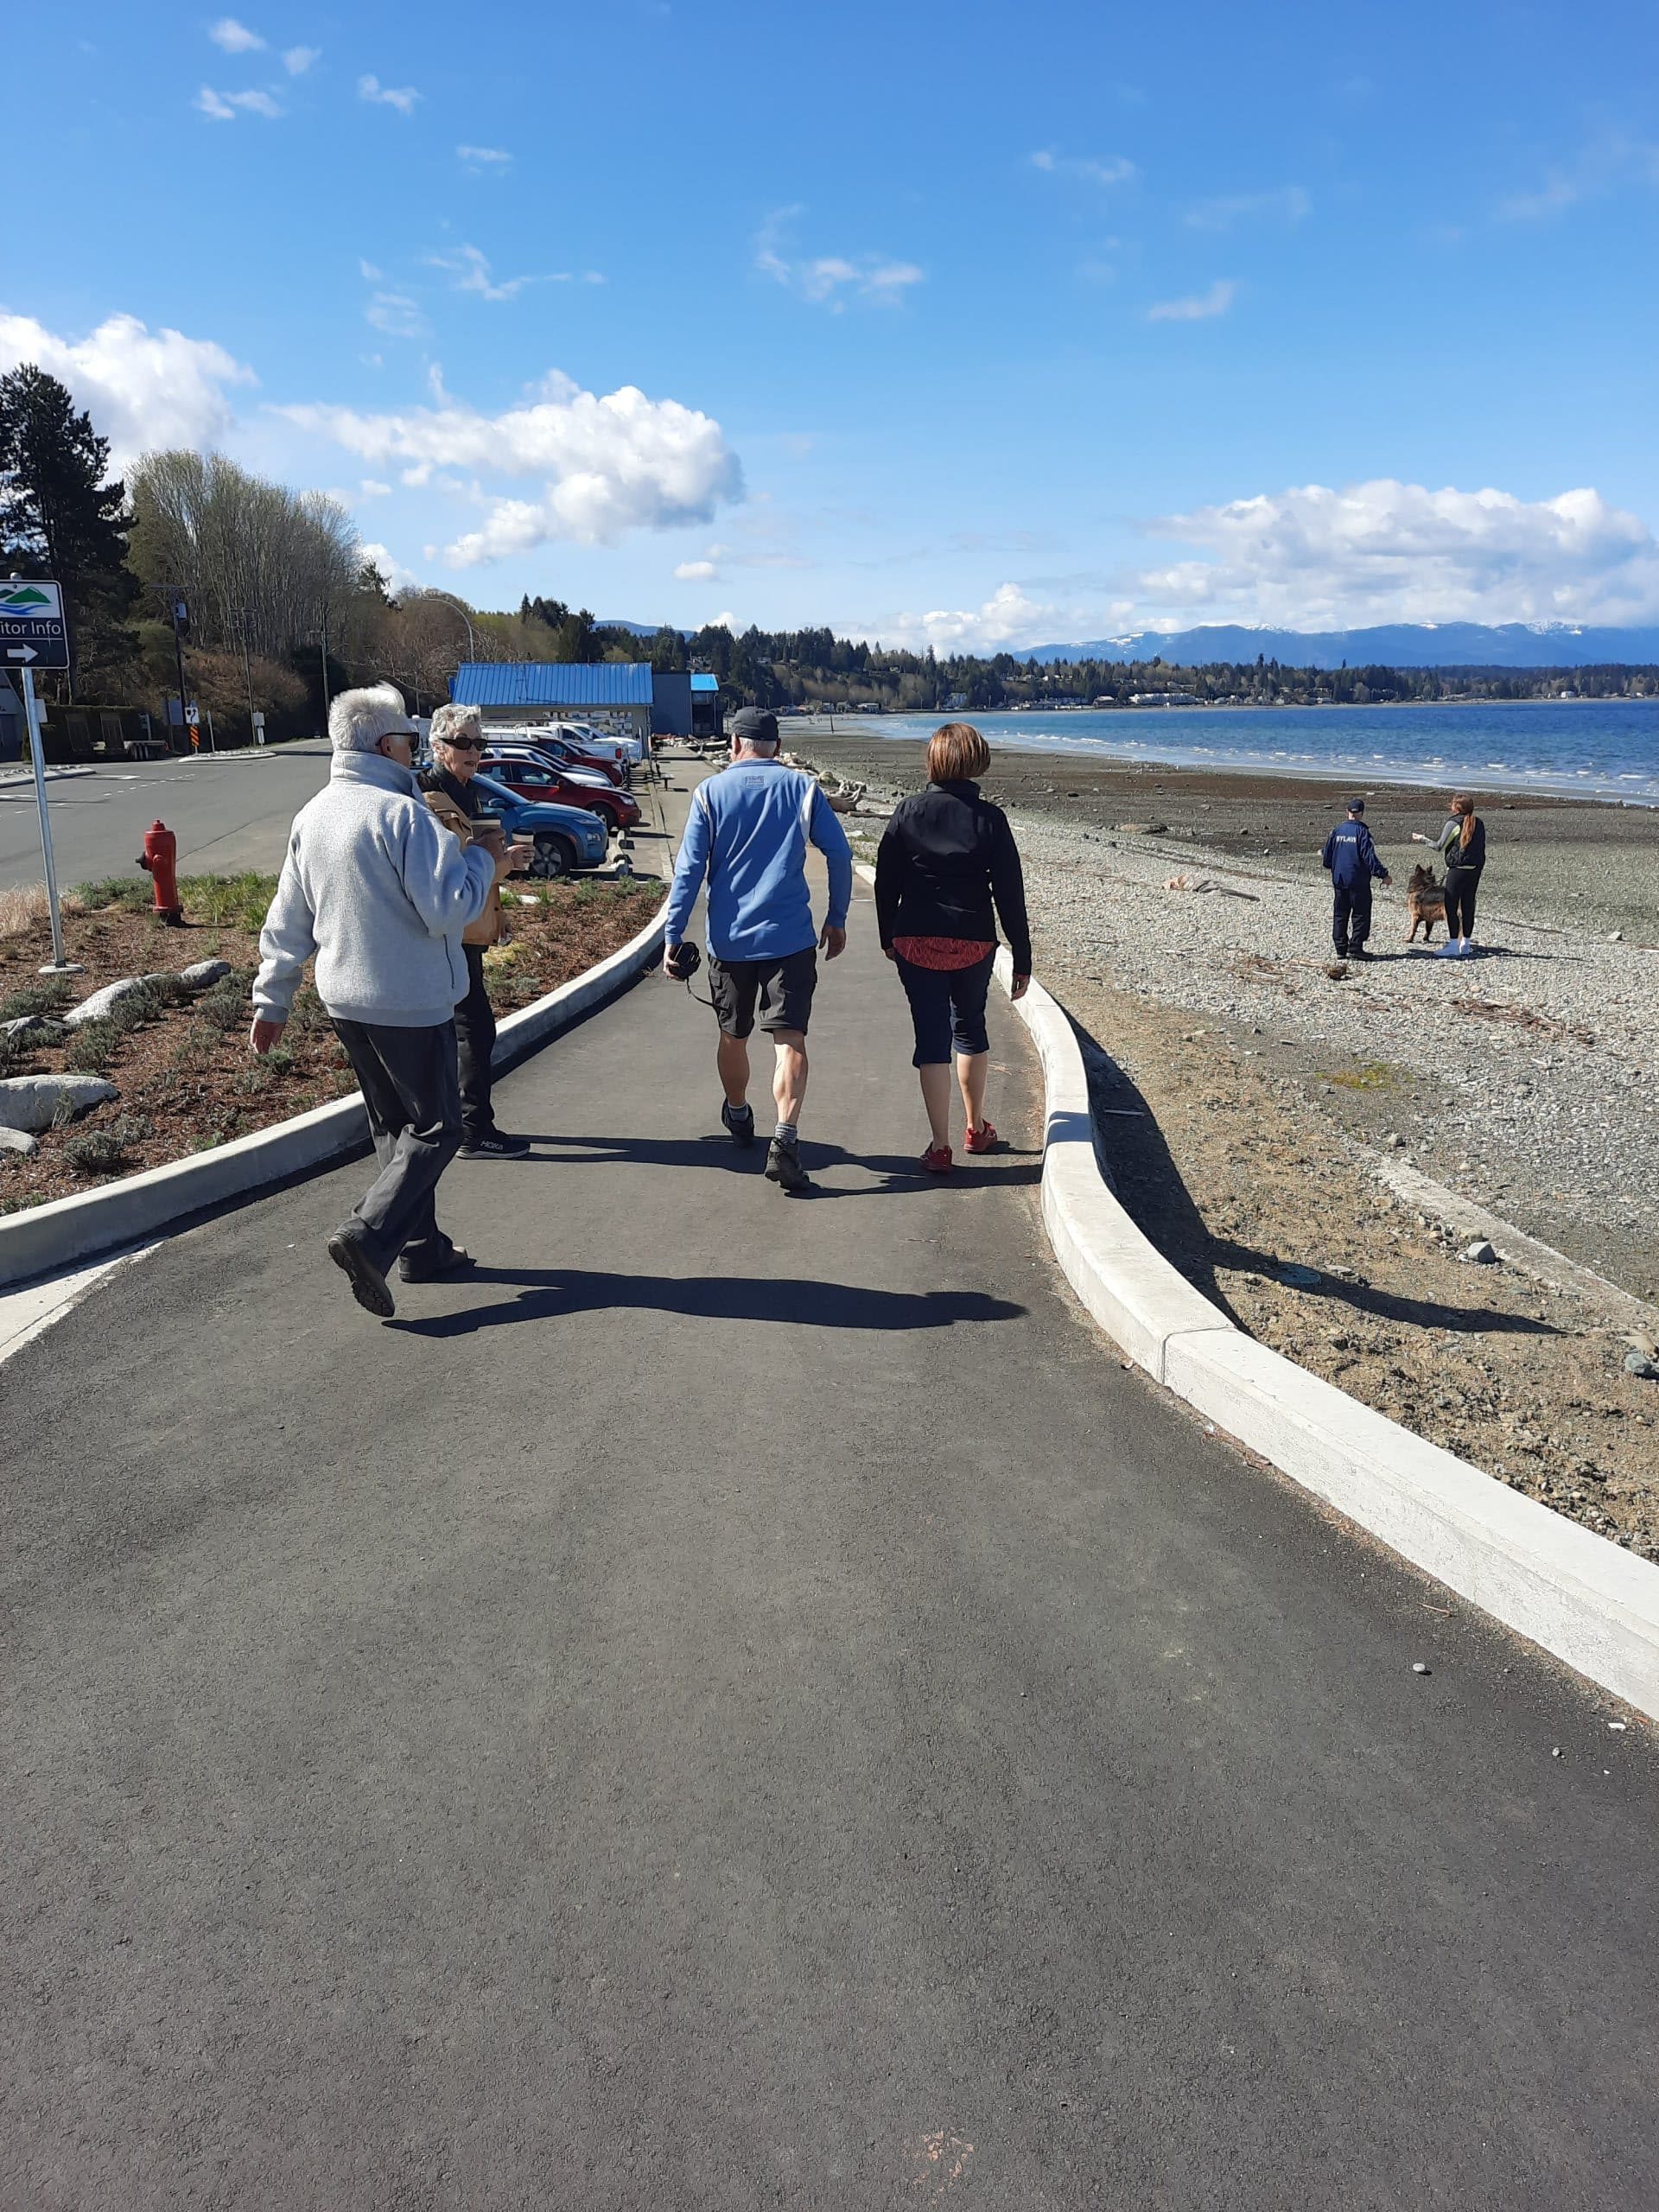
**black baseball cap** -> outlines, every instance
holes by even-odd
[[[1347,810],[1351,813],[1363,814],[1365,810],[1365,802],[1363,797],[1355,797],[1347,803]]]
[[[737,711],[728,725],[729,735],[741,744],[767,743],[776,744],[779,739],[779,728],[775,714],[758,708],[747,708]]]

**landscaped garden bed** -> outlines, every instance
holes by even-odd
[[[64,978],[38,974],[52,952],[42,893],[0,893],[0,1078],[79,1074],[106,1081],[116,1095],[38,1132],[32,1154],[0,1147],[0,1213],[11,1213],[238,1138],[354,1091],[357,1080],[308,977],[297,995],[282,1046],[259,1060],[247,1045],[259,930],[276,886],[274,876],[187,878],[181,886],[186,925],[169,928],[149,912],[149,884],[121,880],[83,887],[64,902],[66,954],[86,972]],[[485,956],[491,1002],[504,1016],[578,976],[638,935],[659,905],[664,887],[648,878],[507,887],[507,939]],[[105,1017],[67,1027],[61,1017],[105,985],[130,977],[156,977],[152,986],[118,1000]],[[210,959],[229,963],[229,974],[194,991],[178,980],[182,971]],[[2,1025],[33,1014],[45,1020],[7,1036]]]

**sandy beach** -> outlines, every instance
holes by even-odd
[[[1086,762],[999,748],[984,788],[1008,809],[1024,855],[1039,971],[1102,1051],[1101,1090],[1124,1200],[1171,1256],[1245,1327],[1382,1410],[1631,1548],[1659,1558],[1659,1383],[1625,1373],[1624,1357],[1659,1331],[1659,1314],[1630,1302],[1659,1298],[1659,1103],[1654,1011],[1659,1001],[1659,811],[1476,791],[1490,833],[1476,961],[1441,961],[1407,946],[1403,878],[1446,814],[1446,791],[1380,784],[1366,793],[1369,821],[1396,886],[1377,892],[1371,963],[1331,980],[1330,896],[1318,849],[1352,789],[1306,779]],[[923,780],[920,747],[795,725],[789,747],[829,774],[868,783],[876,807]],[[1450,1224],[1459,1201],[1478,1205],[1609,1282],[1549,1281],[1519,1249],[1484,1266],[1460,1257],[1471,1238]],[[1401,1197],[1389,1180],[1414,1173],[1447,1201]],[[869,858],[880,820],[853,817]],[[1312,1286],[1281,1282],[1287,1265],[1316,1270]]]

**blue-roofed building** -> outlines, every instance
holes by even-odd
[[[653,672],[649,664],[476,663],[462,662],[450,686],[454,702],[478,707],[486,723],[560,717],[602,717],[645,740],[652,728]]]
[[[711,673],[694,673],[690,678],[690,736],[699,740],[717,740],[723,735],[722,709],[720,696],[718,678]]]

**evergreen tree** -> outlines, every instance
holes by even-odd
[[[130,658],[135,645],[125,622],[137,588],[126,566],[127,533],[131,523],[123,482],[105,482],[109,448],[61,382],[27,362],[0,378],[0,557],[8,568],[27,563],[62,584],[68,619],[71,657],[70,687]]]

